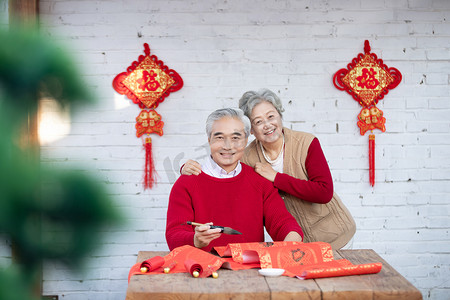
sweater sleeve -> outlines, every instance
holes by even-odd
[[[331,173],[327,162],[319,142],[317,138],[314,138],[308,149],[305,165],[309,180],[298,179],[292,176],[282,173],[277,173],[274,183],[275,187],[302,200],[310,202],[323,204],[327,203],[332,199],[333,193],[333,185]]]
[[[194,220],[194,213],[190,194],[187,188],[188,184],[185,179],[185,175],[182,175],[175,183],[172,188],[169,198],[166,227],[166,239],[169,249],[172,250],[177,247],[185,245],[189,245],[194,246],[194,231],[192,226],[182,225],[188,221]]]
[[[266,194],[265,192],[263,207],[264,211],[264,223],[267,231],[273,240],[274,241],[283,241],[289,232],[293,231],[297,232],[301,235],[302,239],[304,235],[302,229],[294,218],[288,211],[285,206],[284,202],[276,189],[269,183]]]

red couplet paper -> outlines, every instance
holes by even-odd
[[[320,242],[306,243],[294,242],[270,242],[266,243],[252,243],[230,244],[226,247],[214,247],[217,252],[227,257],[220,257],[188,245],[176,248],[164,257],[154,257],[141,263],[135,264],[129,272],[129,281],[132,275],[155,274],[162,274],[165,267],[170,269],[170,273],[189,273],[193,276],[194,271],[198,271],[199,277],[207,277],[222,267],[237,270],[259,267],[263,269],[268,268],[280,268],[285,269],[284,276],[297,277],[301,279],[357,275],[378,273],[381,269],[381,263],[375,263],[356,265],[345,259],[334,260],[331,244]],[[139,269],[144,266],[148,268],[148,272],[142,273]]]
[[[232,256],[233,260],[240,263],[255,263],[252,259],[248,261],[245,259],[255,257],[256,252],[261,268],[285,268],[289,266],[296,266],[308,264],[312,264],[334,260],[331,245],[324,242],[303,243],[301,242],[286,242],[246,243],[229,244],[226,249],[215,248],[219,255]]]
[[[162,268],[161,268],[165,263],[165,259],[160,256],[156,256],[144,261],[141,263],[137,263],[132,266],[129,272],[128,279],[129,282],[131,277],[131,276],[139,274],[153,274],[162,272]],[[142,272],[140,268],[147,267],[146,272]]]
[[[144,267],[146,267],[148,272],[151,272],[156,270],[164,265],[165,261],[165,260],[163,257],[159,256],[155,256],[141,263],[141,268]]]
[[[297,278],[303,279],[326,278],[331,277],[346,276],[357,275],[374,274],[380,272],[382,265],[381,263],[372,263],[368,264],[352,265],[337,267],[327,267],[315,269],[306,270]]]
[[[151,271],[143,273],[140,271],[141,263],[138,263],[132,266],[130,270],[128,280],[134,275],[163,274],[166,267],[170,268],[170,274],[175,273],[185,273],[190,271],[191,264],[187,270],[185,262],[191,261],[195,263],[191,265],[198,265],[202,268],[201,277],[207,277],[220,268],[227,261],[221,258],[197,248],[187,245],[173,249],[168,255],[163,257],[164,263]],[[159,258],[154,260],[152,265],[160,264],[161,260]]]
[[[304,279],[343,276],[369,274],[376,273],[381,270],[381,263],[360,265],[354,265],[346,259],[334,260],[332,249],[328,243],[320,242],[307,243],[291,242],[266,242],[264,243],[252,243],[230,244],[226,247],[214,247],[219,254],[232,257],[236,264],[246,265],[247,260],[246,257],[250,257],[249,264],[250,265],[255,263],[253,258],[258,257],[260,268],[280,268],[285,269],[284,276],[295,277]],[[239,267],[233,266],[232,269],[239,269]]]

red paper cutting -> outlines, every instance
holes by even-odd
[[[383,111],[376,107],[379,100],[383,99],[388,92],[399,85],[402,79],[400,71],[395,68],[389,68],[384,64],[383,60],[378,58],[376,54],[370,52],[369,40],[365,40],[364,54],[361,53],[348,64],[346,68],[341,69],[336,72],[333,78],[333,83],[337,89],[347,92],[363,107],[358,116],[357,124],[360,129],[360,134],[363,135],[369,130],[373,133],[373,129],[378,129],[385,133],[385,124],[386,120],[383,116]],[[369,162],[370,184],[374,187],[375,180],[374,171],[375,173],[374,157],[375,135],[371,134],[369,142],[369,154],[370,158]]]

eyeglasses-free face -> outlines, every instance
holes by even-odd
[[[264,144],[267,143],[272,143],[282,138],[282,127],[283,129],[282,119],[280,115],[273,105],[267,101],[263,101],[255,106],[252,111],[250,116],[251,124],[251,133],[254,134],[255,138]]]
[[[210,147],[212,159],[222,168],[228,173],[235,169],[239,160],[242,158],[248,140],[245,136],[244,125],[240,120],[229,117],[225,117],[214,122],[212,128],[211,135],[208,140]]]

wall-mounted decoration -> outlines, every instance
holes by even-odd
[[[113,88],[119,93],[128,97],[131,101],[139,106],[142,110],[136,118],[136,133],[137,137],[154,133],[163,136],[163,124],[161,117],[155,110],[160,103],[173,92],[180,90],[183,85],[183,80],[177,72],[169,68],[160,60],[154,55],[150,55],[150,49],[147,43],[144,43],[144,55],[140,55],[137,61],[132,62],[125,72],[118,74],[113,81]],[[155,181],[155,171],[152,153],[152,140],[148,136],[143,144],[146,152],[144,180],[144,189],[152,188]]]
[[[378,58],[376,54],[370,52],[371,48],[367,39],[364,48],[364,54],[360,53],[345,68],[339,70],[334,74],[333,82],[336,88],[350,94],[362,107],[357,119],[357,124],[360,129],[360,134],[363,135],[370,130],[369,141],[369,176],[370,184],[374,187],[375,179],[375,160],[374,156],[375,146],[375,136],[372,130],[377,129],[386,132],[385,124],[386,120],[383,116],[383,111],[376,106],[379,100],[383,99],[386,94],[392,89],[398,86],[402,79],[400,71],[395,68],[388,68],[383,62],[383,60]]]

